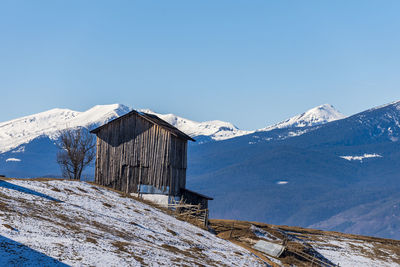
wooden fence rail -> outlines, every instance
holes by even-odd
[[[170,203],[166,205],[159,205],[161,206],[169,209],[174,210],[177,216],[183,218],[187,218],[195,220],[201,222],[204,227],[207,227],[208,223],[209,211],[208,209],[201,209],[201,205],[200,204],[196,205],[191,204],[187,204],[181,201],[173,203]]]

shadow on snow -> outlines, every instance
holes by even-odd
[[[52,201],[63,202],[59,200],[42,193],[29,189],[24,187],[7,182],[3,180],[0,180],[0,187],[18,191],[23,193],[30,194],[36,196],[38,196]]]
[[[65,267],[69,265],[63,263],[53,258],[42,253],[32,249],[22,244],[0,235],[0,266],[50,266]]]

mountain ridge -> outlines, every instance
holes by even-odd
[[[68,109],[64,109],[56,108],[49,110],[0,123],[0,153],[6,152],[32,140],[42,135],[48,136],[51,140],[56,140],[58,136],[59,131],[67,128],[84,127],[91,129],[106,123],[109,121],[125,114],[132,110],[130,107],[120,104],[111,104],[109,105],[97,105],[85,111],[81,112]],[[269,131],[277,128],[298,127],[309,126],[321,124],[345,117],[328,104],[320,105],[303,113],[271,126],[257,130],[240,130],[231,123],[218,120],[199,122],[194,121],[172,114],[162,114],[154,112],[148,109],[141,109],[140,111],[156,115],[192,137],[201,136],[206,136],[215,141],[225,140],[253,133],[259,131]]]
[[[59,131],[68,128],[72,128],[80,126],[89,128],[99,126],[132,110],[126,106],[118,104],[113,104],[111,105],[97,105],[86,111],[82,112],[75,111],[68,109],[61,109],[57,108],[31,115],[0,123],[0,153],[5,152],[30,141],[40,136],[45,135],[53,140],[57,139]]]

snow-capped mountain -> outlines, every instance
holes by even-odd
[[[23,144],[27,143],[36,138],[43,135],[47,136],[53,140],[57,139],[59,131],[68,128],[80,127],[93,128],[101,125],[130,111],[131,109],[123,105],[117,104],[111,105],[98,105],[84,112],[80,112],[67,109],[53,109],[36,114],[27,116],[9,121],[0,123],[0,153],[10,150]]]
[[[207,136],[216,141],[224,140],[249,134],[262,131],[270,131],[275,129],[290,128],[296,127],[298,128],[319,125],[329,122],[345,118],[346,116],[341,113],[329,104],[324,104],[313,108],[301,114],[297,115],[279,123],[257,130],[243,130],[239,129],[231,123],[217,120],[201,122],[192,121],[172,114],[160,114],[147,109],[141,109],[142,112],[153,114],[166,121],[192,137],[201,136]]]
[[[341,113],[337,110],[330,104],[324,104],[313,108],[303,113],[290,118],[274,125],[266,127],[257,131],[269,131],[275,129],[287,128],[296,127],[305,127],[318,125],[337,120],[347,117]]]
[[[35,114],[0,123],[0,153],[9,151],[23,144],[29,143],[32,140],[41,136],[46,136],[53,140],[57,140],[59,131],[67,128],[84,127],[92,129],[120,116],[125,114],[133,109],[120,104],[112,104],[110,105],[98,105],[84,112],[75,111],[68,109],[60,109],[58,108]],[[192,137],[201,136],[206,136],[216,140],[223,140],[251,133],[253,131],[244,131],[239,129],[231,123],[215,120],[216,121],[197,122],[170,114],[161,114],[148,110],[140,110],[143,112],[154,114],[158,116]]]
[[[248,131],[239,129],[231,123],[218,120],[199,122],[194,121],[177,116],[173,114],[162,114],[154,112],[148,109],[143,109],[139,110],[146,113],[153,114],[159,117],[177,128],[192,137],[201,136],[206,136],[210,137],[214,140],[218,141],[232,138],[248,134],[255,132],[253,131]]]
[[[40,136],[46,136],[53,140],[57,139],[59,131],[66,128],[81,127],[85,127],[91,129],[127,113],[133,109],[120,104],[113,104],[111,105],[98,105],[84,112],[75,111],[68,109],[54,109],[5,122],[0,123],[0,153],[9,151],[23,144],[27,143]],[[218,120],[198,122],[177,116],[173,114],[160,114],[147,109],[143,109],[139,111],[157,115],[162,119],[166,121],[192,137],[205,136],[217,141],[224,140],[253,133],[256,131],[241,130],[231,123]],[[328,122],[339,119],[344,118],[344,115],[337,111],[330,105],[326,104],[321,106],[314,108],[300,115],[295,116],[283,122],[258,130],[259,131],[268,131],[279,128],[300,127],[311,126]]]
[[[57,176],[60,170],[54,159],[58,150],[56,143],[60,131],[66,128],[83,127],[93,129],[132,110],[128,107],[120,104],[111,105],[99,105],[83,112],[75,111],[68,109],[54,109],[24,117],[0,123],[0,173],[17,177],[31,177],[47,175]],[[290,123],[283,123],[256,131],[248,131],[239,129],[231,123],[217,120],[212,121],[198,122],[180,117],[173,114],[162,114],[147,110],[139,111],[155,114],[197,140],[196,145],[200,145],[207,142],[227,140],[242,136],[246,136],[256,133],[270,133],[275,128],[288,129],[271,139],[281,140],[301,135],[307,132],[309,127],[299,127],[303,125],[312,125],[329,121],[343,117],[329,105],[324,105],[306,112],[301,116],[297,116],[289,119]],[[89,167],[85,172],[90,176],[93,170]],[[290,128],[283,128],[285,125]],[[294,125],[299,126],[293,129]]]

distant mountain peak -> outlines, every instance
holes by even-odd
[[[56,139],[60,130],[82,126],[82,127],[93,128],[101,125],[109,121],[127,113],[131,110],[129,107],[119,104],[113,104],[109,105],[97,105],[84,112],[75,111],[68,109],[63,109],[57,108],[31,115],[0,123],[0,153],[17,147],[22,144],[27,143],[36,138],[43,135],[47,136],[52,139]]]
[[[252,133],[255,131],[249,131],[241,130],[231,123],[218,120],[199,122],[194,121],[177,116],[173,114],[160,114],[148,109],[142,109],[139,111],[147,113],[153,114],[159,117],[187,134],[192,137],[199,136],[208,136],[217,141],[224,140]]]
[[[286,120],[276,124],[259,130],[260,131],[267,131],[275,129],[287,128],[296,127],[305,127],[323,124],[329,122],[345,118],[346,116],[339,112],[333,105],[329,104],[324,104],[313,108],[303,113],[290,118]]]

